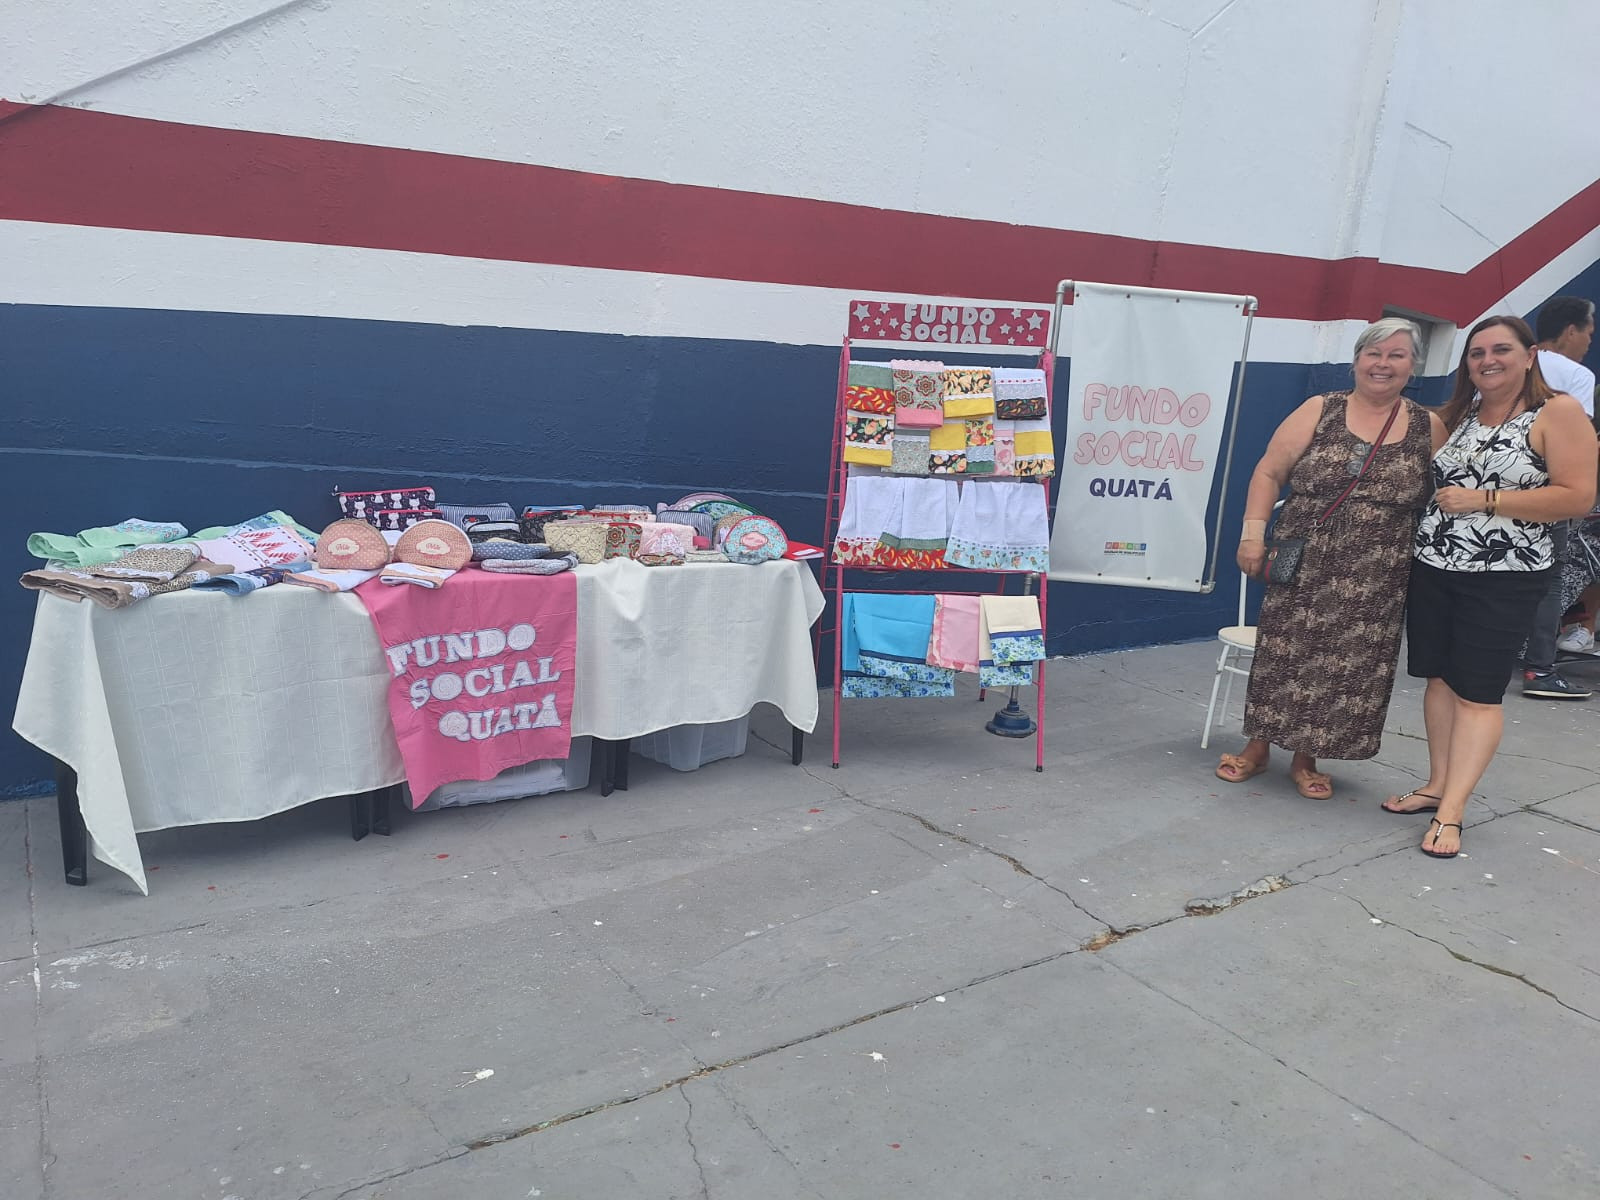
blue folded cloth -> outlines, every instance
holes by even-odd
[[[254,569],[246,572],[218,575],[196,581],[192,586],[197,589],[221,591],[234,596],[248,595],[256,590],[277,584],[292,572],[308,570],[312,565],[308,560],[271,567]]]
[[[954,669],[932,666],[926,662],[933,625],[936,600],[933,595],[898,595],[867,593],[846,593],[841,617],[844,696],[849,697],[925,697],[954,695]]]

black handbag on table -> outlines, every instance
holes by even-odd
[[[1308,539],[1304,537],[1275,537],[1267,540],[1267,551],[1262,574],[1263,581],[1269,585],[1291,585],[1296,581]],[[1351,494],[1364,476],[1378,449],[1382,445],[1404,402],[1403,398],[1396,402],[1378,437],[1373,443],[1359,471],[1348,487],[1313,523],[1313,529],[1321,525]]]

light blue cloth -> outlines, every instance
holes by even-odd
[[[928,665],[926,661],[932,631],[936,600],[933,595],[900,595],[869,593],[846,593],[841,617],[844,684],[842,694],[847,697],[933,697],[954,695],[954,670]]]

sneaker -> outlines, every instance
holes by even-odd
[[[1570,653],[1594,653],[1596,649],[1596,639],[1594,634],[1584,626],[1578,625],[1571,628],[1562,634],[1557,643],[1558,650]]]
[[[1592,691],[1566,680],[1559,674],[1554,671],[1542,674],[1530,670],[1524,672],[1523,696],[1531,698],[1583,700],[1590,698]]]

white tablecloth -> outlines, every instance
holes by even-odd
[[[389,677],[371,620],[358,597],[279,584],[244,597],[193,591],[157,597],[118,612],[41,593],[14,722],[19,735],[74,768],[93,855],[148,889],[135,833],[195,824],[252,820],[327,797],[355,794],[398,783],[405,777],[385,699]],[[818,712],[809,628],[823,611],[823,595],[807,565],[788,561],[645,568],[629,560],[578,567],[579,634],[571,733],[615,740],[639,736],[672,726],[736,720],[762,701],[776,705],[792,725],[810,733]],[[538,586],[535,580],[508,579],[508,586]]]

